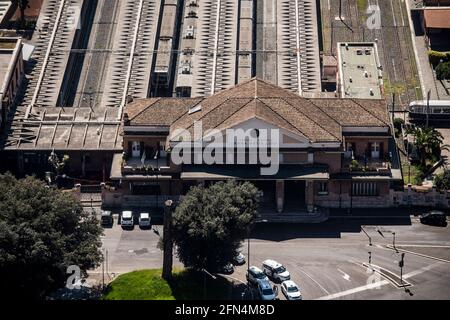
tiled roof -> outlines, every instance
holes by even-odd
[[[450,9],[432,8],[434,9],[428,9],[424,10],[424,16],[426,28],[450,29]]]
[[[384,127],[389,126],[389,119],[385,100],[329,99],[309,99],[301,97],[291,92],[258,79],[253,79],[228,90],[222,91],[208,98],[165,98],[137,100],[126,107],[126,112],[130,120],[130,125],[169,126],[172,132],[176,129],[188,129],[192,134],[194,121],[202,121],[203,132],[209,129],[225,129],[252,118],[256,118],[305,137],[312,142],[330,142],[342,140],[342,127],[346,126],[361,127]],[[189,113],[189,109],[195,107],[197,111]]]

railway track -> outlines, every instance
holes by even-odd
[[[34,107],[56,107],[58,96],[68,59],[70,50],[76,30],[79,16],[84,0],[47,0],[44,4],[38,23],[39,32],[35,50],[33,57],[36,61],[27,72],[27,86],[23,94],[22,99],[21,106],[27,108],[26,113],[27,118]]]
[[[151,69],[153,58],[153,54],[158,26],[159,13],[160,9],[160,2],[156,0],[126,0],[122,2],[119,11],[118,24],[113,44],[112,54],[110,60],[110,66],[107,71],[101,105],[107,107],[118,107],[122,110],[126,103],[129,96],[136,98],[147,98],[151,82]],[[120,110],[117,116],[121,116]]]

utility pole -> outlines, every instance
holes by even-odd
[[[164,220],[163,243],[163,266],[162,275],[163,279],[167,280],[171,279],[172,275],[173,257],[173,251],[172,228],[172,222],[173,204],[173,200],[167,200],[164,205]]]
[[[431,90],[428,90],[427,95],[427,101],[426,118],[426,126],[428,129],[429,123],[429,106],[430,102]]]
[[[393,238],[393,247],[396,251],[397,253],[398,251],[395,244],[395,237],[396,233],[394,232],[392,232]]]
[[[102,290],[106,289],[105,288],[105,258],[104,260],[105,256],[103,254],[102,269]]]
[[[399,263],[400,271],[400,276],[401,286],[403,286],[403,275],[404,259],[405,253],[402,253],[401,255],[401,259]]]

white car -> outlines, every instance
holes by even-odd
[[[246,260],[245,261],[245,256],[240,252],[239,251],[235,257],[234,256],[234,260],[233,262],[237,265],[241,265],[245,264]]]
[[[257,285],[258,281],[261,280],[269,281],[268,277],[266,276],[262,270],[255,266],[251,266],[248,270],[246,277],[248,282],[254,285]]]
[[[302,296],[300,291],[297,285],[293,281],[290,280],[282,282],[281,287],[283,293],[288,300],[302,300]]]
[[[267,276],[275,281],[283,282],[284,281],[290,280],[290,274],[283,265],[273,260],[268,259],[264,261],[262,265],[263,267],[263,271]]]
[[[146,227],[150,227],[151,225],[151,218],[149,213],[140,213],[139,218],[139,226],[143,228]]]
[[[123,211],[122,213],[121,220],[121,224],[122,228],[127,228],[125,227],[132,228],[134,225],[134,221],[132,211]]]
[[[267,280],[258,280],[257,285],[257,287],[258,293],[261,299],[266,301],[269,300],[274,300],[277,296],[276,290],[273,289],[276,288],[271,286],[269,281]]]

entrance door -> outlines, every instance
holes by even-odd
[[[305,193],[306,185],[305,181],[295,180],[286,180],[285,183],[285,212],[290,212],[302,211],[305,207]]]
[[[139,158],[140,156],[140,142],[134,141],[133,140],[132,147],[132,157],[135,158]]]

